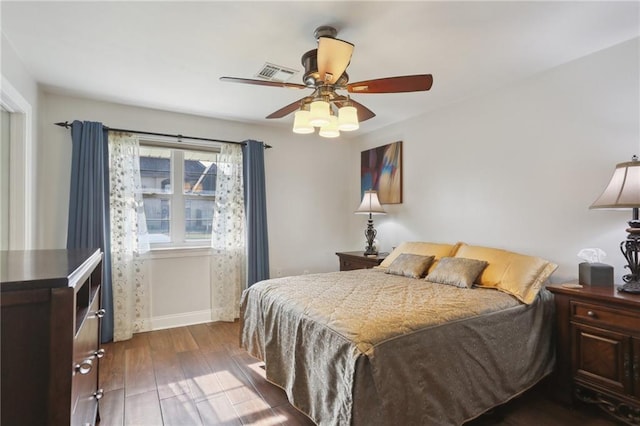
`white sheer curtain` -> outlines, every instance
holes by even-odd
[[[223,144],[218,156],[217,167],[216,194],[212,230],[211,291],[212,321],[232,321],[239,316],[239,305],[241,292],[245,287],[246,283],[245,218],[242,167],[242,150],[240,144]]]
[[[131,134],[110,132],[109,137],[110,209],[113,295],[114,301],[114,341],[129,340],[134,332],[149,330],[150,308],[150,296],[144,274],[144,262],[139,255],[149,250],[148,237],[141,190],[141,182],[139,164],[139,142],[137,136]]]

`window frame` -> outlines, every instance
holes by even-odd
[[[170,207],[169,228],[169,234],[170,242],[150,242],[151,251],[156,250],[200,248],[211,247],[210,239],[200,239],[186,240],[186,200],[190,199],[215,201],[216,195],[185,194],[183,183],[184,177],[184,151],[192,151],[220,153],[220,145],[211,143],[189,142],[171,140],[146,138],[138,140],[141,147],[153,147],[170,149],[170,171],[171,189],[170,193],[159,192],[155,193],[142,193],[144,203],[146,198],[163,199],[169,200]]]

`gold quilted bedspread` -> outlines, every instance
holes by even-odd
[[[242,333],[241,344],[253,355],[265,361],[267,378],[285,390],[291,403],[309,415],[318,425],[459,424],[527,389],[550,371],[553,361],[550,333],[553,309],[550,294],[542,291],[537,304],[523,305],[512,296],[492,289],[467,289],[387,274],[380,270],[358,270],[280,278],[257,283],[243,293],[241,308]]]

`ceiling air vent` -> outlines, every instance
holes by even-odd
[[[270,81],[286,82],[292,77],[298,73],[298,71],[293,69],[269,63],[265,63],[265,64],[262,68],[255,76],[262,79]]]

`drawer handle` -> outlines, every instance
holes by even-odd
[[[104,394],[104,390],[102,389],[98,389],[97,391],[93,393],[93,397],[97,400],[99,400],[103,398]]]
[[[597,317],[596,313],[590,310],[587,313],[588,316],[592,318],[597,318]]]
[[[95,315],[99,318],[103,318],[105,316],[106,312],[107,311],[103,308],[102,308],[95,312]]]
[[[86,375],[90,373],[92,371],[93,363],[91,359],[85,359],[80,363],[75,366],[75,371],[82,375]]]
[[[94,352],[94,356],[99,359],[103,358],[105,355],[105,349],[101,348]]]

